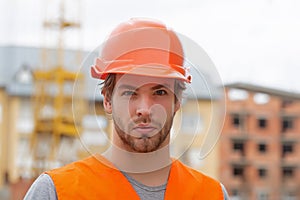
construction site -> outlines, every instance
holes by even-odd
[[[9,70],[1,68],[3,82],[0,88],[0,148],[0,200],[11,199],[15,200],[23,198],[33,181],[44,171],[55,168],[86,157],[96,152],[101,154],[110,144],[111,123],[103,111],[101,95],[98,82],[90,79],[90,70],[80,68],[85,57],[94,54],[83,51],[79,46],[73,49],[66,49],[66,38],[71,35],[80,41],[80,33],[81,25],[79,17],[75,14],[71,17],[66,14],[68,9],[63,0],[56,6],[56,13],[52,10],[45,13],[45,19],[43,23],[44,35],[45,45],[37,48],[25,47],[6,46],[0,49],[3,60],[13,67]],[[207,158],[205,164],[192,157],[196,153],[197,147],[202,141],[198,141],[182,159],[188,164],[198,168],[202,168],[208,173],[217,178],[217,151],[215,151]],[[200,99],[203,110],[201,115],[210,117],[209,107],[212,102],[206,98]],[[197,123],[198,115],[194,110],[187,108],[187,124]],[[179,151],[187,145],[183,142],[173,151]],[[200,131],[204,131],[210,126],[206,121]],[[192,99],[186,105],[197,103],[198,99]],[[184,136],[193,140],[194,136],[188,133]],[[205,137],[199,133],[199,137]]]
[[[36,46],[24,46],[8,45],[0,46],[0,200],[16,200],[23,199],[30,186],[37,177],[44,172],[87,157],[96,153],[101,154],[111,145],[110,141],[112,129],[111,118],[104,112],[100,81],[91,78],[90,67],[98,55],[98,51],[87,51],[82,48],[82,33],[81,6],[72,1],[72,6],[67,5],[66,0],[57,0],[56,4],[45,5],[41,37],[44,45]],[[180,112],[181,116],[174,118],[174,128],[172,132],[177,133],[172,139],[173,144],[171,151],[184,163],[222,182],[226,188],[231,199],[238,200],[293,200],[300,199],[300,125],[300,93],[245,83],[224,84],[223,99],[225,113],[219,113],[222,119],[212,118],[212,108],[220,103],[219,94],[200,92],[196,93],[196,97],[187,95],[181,106]],[[212,150],[199,160],[199,153],[208,134],[219,135]],[[195,80],[197,89],[206,87]],[[222,124],[221,130],[213,125],[218,123]]]

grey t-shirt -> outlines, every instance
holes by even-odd
[[[123,172],[122,172],[123,174],[131,184],[141,200],[164,200],[164,197],[166,189],[167,184],[166,183],[160,186],[157,186],[153,187],[147,186],[138,182],[134,179],[130,177],[130,176]]]
[[[41,174],[32,185],[25,197],[24,200],[58,200],[55,187],[53,182],[50,176],[46,174]],[[128,176],[124,174],[125,176],[134,188],[141,200],[163,200],[166,188],[166,184],[160,186],[154,187],[152,187],[146,186],[136,181]],[[227,193],[225,187],[221,184],[224,196],[224,200],[229,200],[229,198]]]
[[[32,185],[24,198],[24,200],[57,200],[56,190],[53,182],[50,176],[46,174],[41,174],[34,182]]]

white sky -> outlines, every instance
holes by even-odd
[[[216,65],[221,77],[225,83],[240,81],[300,92],[300,0],[150,0],[70,0],[66,0],[66,13],[70,16],[79,17],[82,23],[82,28],[80,34],[81,38],[80,42],[82,48],[92,50],[99,45],[116,25],[132,17],[148,17],[161,20],[176,31],[187,36],[199,44],[207,53]],[[58,0],[0,0],[0,45],[19,45],[40,46],[45,36],[41,25],[46,17],[57,17]],[[80,14],[72,14],[79,6]],[[74,44],[74,40],[69,38],[68,42]],[[49,14],[52,9],[53,15]]]

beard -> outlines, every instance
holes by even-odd
[[[134,120],[131,122],[126,126],[119,117],[113,117],[114,125],[115,130],[121,140],[125,146],[129,151],[141,153],[146,153],[153,152],[157,150],[162,147],[163,142],[164,143],[168,136],[169,136],[173,121],[173,117],[170,117],[162,124],[158,122],[153,122],[155,121],[151,120],[151,124],[155,124],[155,127],[157,127],[157,133],[149,135],[142,135],[139,137],[135,136],[129,132],[133,131],[133,127],[141,122],[145,122],[151,119],[145,118]]]

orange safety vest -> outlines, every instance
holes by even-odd
[[[63,167],[45,172],[50,175],[54,183],[57,192],[58,200],[80,199],[97,200],[101,199],[110,200],[122,199],[123,200],[139,200],[139,197],[127,179],[119,170],[115,169],[109,161],[103,157],[96,157],[92,156],[83,160],[72,163]],[[175,160],[172,164],[166,190],[165,195],[165,200],[189,200],[193,199],[214,200],[224,200],[222,189],[220,183],[205,175],[184,165],[179,161]]]

